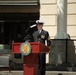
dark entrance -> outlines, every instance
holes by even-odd
[[[36,23],[34,22],[39,18],[39,14],[37,13],[0,13],[0,37],[1,35],[0,40],[0,44],[9,44],[10,45],[12,41],[19,42],[24,41],[23,38],[27,35],[26,32],[27,28],[31,25]]]
[[[4,54],[9,53],[7,54],[11,55],[12,67],[11,68],[15,70],[22,70],[23,68],[23,56],[20,54],[12,54],[11,51],[12,42],[14,41],[15,42],[24,42],[25,40],[24,39],[27,35],[28,34],[31,32],[27,33],[26,34],[26,30],[32,25],[36,23],[35,22],[38,18],[39,20],[39,14],[37,13],[0,13],[0,43],[2,47],[1,49],[0,47],[0,54],[6,53]],[[32,32],[37,29],[36,28],[32,29],[31,33]]]

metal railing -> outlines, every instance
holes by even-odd
[[[65,48],[64,47],[65,51],[64,49],[65,53],[64,51],[65,55],[65,63],[67,63],[76,64],[76,52],[75,54],[76,50],[76,39],[51,39],[51,46],[55,45],[57,45],[60,47],[64,46]],[[60,45],[61,46],[59,46],[59,45]],[[54,47],[55,47],[56,46],[54,46]],[[52,48],[51,49],[52,51]]]

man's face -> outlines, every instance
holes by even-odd
[[[37,26],[38,30],[41,30],[43,26],[43,24],[38,24]]]

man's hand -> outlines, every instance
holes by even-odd
[[[40,38],[45,39],[45,36],[43,35],[40,36],[42,37]]]

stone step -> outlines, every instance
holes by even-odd
[[[54,64],[50,65],[52,64],[46,64],[46,71],[76,71],[76,66],[71,64],[67,64],[69,63],[65,64],[57,65]]]
[[[76,75],[76,72],[72,72],[68,71],[70,72],[66,71],[46,71],[46,75],[58,75],[60,73],[63,75]],[[10,73],[7,71],[0,71],[0,75],[23,75],[23,71],[11,71],[11,73]]]

